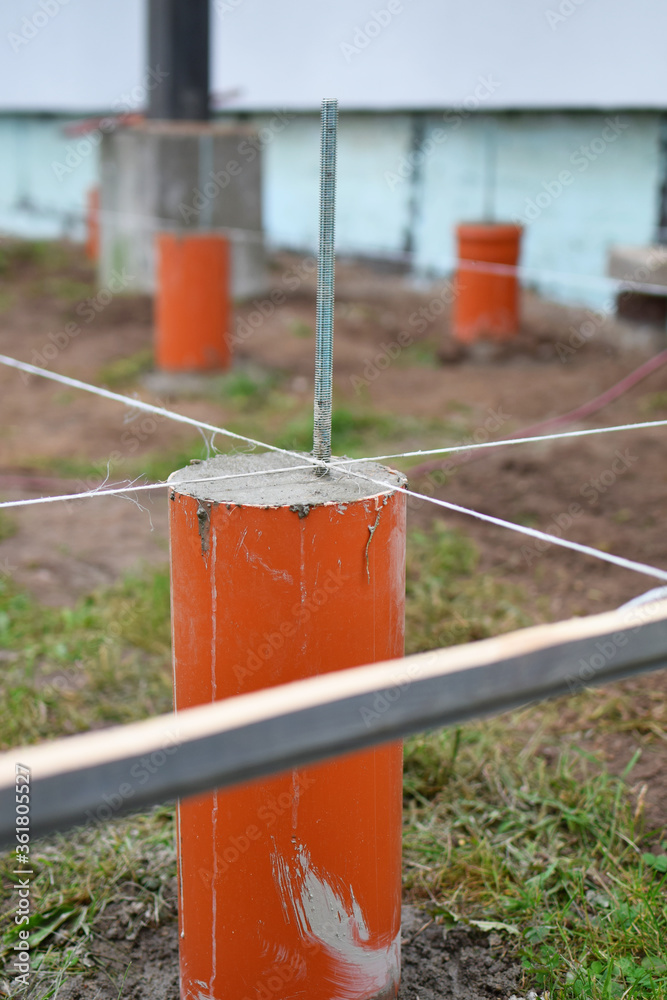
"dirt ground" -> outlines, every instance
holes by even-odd
[[[485,348],[462,355],[451,345],[447,309],[435,317],[433,303],[441,301],[443,285],[417,291],[407,279],[351,264],[338,266],[334,381],[339,402],[369,399],[377,412],[460,422],[462,411],[468,429],[458,443],[467,443],[474,435],[503,436],[573,409],[615,384],[659,349],[662,337],[597,318],[593,336],[579,349],[569,347],[574,332],[590,315],[525,296],[523,329],[516,343],[499,351]],[[661,519],[667,468],[662,460],[664,429],[656,428],[561,442],[516,446],[474,454],[443,488],[413,477],[412,485],[455,503],[549,531],[571,519],[564,532],[570,539],[659,566],[667,566],[667,537]],[[109,479],[122,482],[124,465],[148,452],[176,448],[193,440],[189,429],[0,365],[0,408],[3,431],[0,446],[0,494],[7,499],[89,488],[102,482],[102,472],[89,480],[58,474],[59,463],[75,460],[105,467],[108,457],[116,456]],[[165,561],[166,533],[162,495],[142,496],[153,521],[127,500],[114,498],[29,508],[13,514],[20,528],[15,536],[0,543],[0,566],[12,567],[17,580],[46,602],[64,603],[138,564]],[[439,515],[474,538],[481,551],[480,570],[492,569],[523,588],[546,620],[610,609],[654,585],[650,579],[553,546],[543,553],[529,540],[463,516],[410,500],[411,523],[427,523]],[[97,381],[104,366],[152,346],[151,307],[145,300],[114,300],[49,360],[50,335],[61,336],[73,309],[47,296],[22,297],[0,314],[1,352],[84,380]],[[247,323],[258,311],[253,302],[238,308],[235,320],[243,334],[236,347],[237,363],[285,373],[283,389],[297,399],[308,401],[312,391],[314,340],[302,332],[314,326],[314,279],[310,273],[256,329]],[[667,418],[667,365],[593,416],[570,426],[576,428]],[[138,390],[143,399],[168,405],[188,415],[220,424],[227,414],[219,401],[171,392],[156,394],[143,385]],[[304,261],[284,256],[275,261],[273,284],[283,292]],[[422,333],[409,321],[421,307],[434,317]],[[391,355],[406,330],[414,339],[393,361]]]
[[[510,347],[461,352],[451,341],[447,308],[441,308],[446,285],[419,288],[401,275],[348,262],[338,266],[335,359],[337,400],[369,400],[378,412],[457,421],[465,414],[466,440],[492,425],[492,437],[512,433],[575,408],[608,389],[665,346],[663,336],[524,296],[522,335]],[[567,441],[517,446],[486,452],[459,466],[444,487],[413,476],[412,486],[467,507],[551,532],[560,523],[567,538],[667,569],[665,429],[655,428]],[[10,499],[78,491],[97,485],[67,473],[67,462],[105,462],[118,452],[109,478],[122,481],[124,463],[145,453],[185,447],[193,435],[181,426],[132,413],[126,407],[0,366],[0,499]],[[11,512],[18,531],[0,543],[0,569],[48,604],[67,603],[137,566],[165,564],[167,556],[165,492],[141,495],[142,510],[128,500],[110,498],[37,506]],[[542,553],[528,538],[411,500],[410,523],[426,526],[437,516],[471,536],[481,551],[480,568],[523,588],[531,617],[547,621],[611,609],[656,585],[657,581],[554,546]],[[284,374],[283,390],[304,401],[310,398],[313,368],[314,276],[302,259],[283,255],[274,261],[272,282],[287,298],[275,307],[269,297],[238,307],[237,363]],[[491,939],[461,932],[447,937],[434,925],[416,935],[414,912],[408,908],[402,999],[508,997],[522,988],[520,972]],[[96,383],[103,366],[151,347],[152,336],[150,302],[113,300],[77,337],[63,337],[49,368]],[[14,301],[0,313],[0,352],[38,364],[71,317],[73,306],[46,294],[22,294],[19,278]],[[121,944],[109,942],[109,968],[120,967],[129,954],[134,963],[122,995],[138,998],[177,997],[174,924],[143,935],[114,959]],[[613,771],[620,772],[639,745],[645,752],[632,777],[647,784],[647,810],[655,824],[667,822],[667,747],[647,734],[634,732],[629,718],[628,732],[609,740],[586,733],[589,742],[605,752]],[[599,412],[571,428],[667,418],[667,365]],[[143,384],[137,390],[142,397],[219,425],[227,417],[221,401],[171,391],[156,393]],[[618,687],[637,702],[650,698],[657,718],[665,719],[666,672]],[[62,997],[118,996],[99,981],[99,994],[69,982]],[[576,334],[585,322],[594,325],[588,340]],[[404,348],[398,338],[407,330],[413,340]],[[428,311],[421,330],[418,309]]]
[[[520,985],[524,977],[518,963],[505,955],[499,935],[487,935],[475,930],[447,930],[429,920],[428,915],[408,904],[402,910],[402,975],[398,1000],[490,1000],[525,995]],[[100,941],[97,956],[106,971],[91,978],[73,977],[59,991],[59,1000],[117,1000],[121,983],[123,997],[137,1000],[179,1000],[178,966],[174,959],[178,945],[177,925],[175,921],[150,931],[143,930],[133,942],[110,940]]]

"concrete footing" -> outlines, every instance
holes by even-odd
[[[159,231],[226,230],[232,247],[231,289],[234,300],[248,298],[266,291],[267,277],[262,229],[261,172],[261,145],[253,128],[197,122],[173,122],[149,121],[105,135],[101,147],[100,238],[100,283],[106,286],[115,268],[131,276],[126,286],[128,291],[151,293],[155,290],[156,267],[155,234]]]
[[[619,318],[632,322],[664,329],[667,321],[667,246],[619,246],[610,248],[608,260],[608,273],[610,277],[625,281],[664,287],[664,294],[657,289],[650,292],[629,289],[619,291],[616,302],[616,311]]]

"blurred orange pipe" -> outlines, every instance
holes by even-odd
[[[455,296],[452,313],[454,338],[462,342],[472,342],[482,338],[508,340],[517,333],[519,324],[519,285],[516,275],[492,273],[463,267],[459,264],[455,278]],[[458,256],[459,262],[467,260],[515,266],[519,260],[522,226],[510,224],[462,224],[457,227]]]
[[[88,259],[92,261],[97,261],[99,257],[100,236],[99,223],[100,201],[100,190],[97,186],[89,190],[87,195],[86,234],[85,252]]]
[[[173,233],[163,232],[156,235],[157,269],[157,286],[155,300],[155,351],[157,367],[163,371],[185,372],[227,369],[231,364],[230,323],[230,251],[228,241],[220,234],[200,233]]]

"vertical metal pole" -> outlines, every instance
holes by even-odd
[[[209,97],[210,0],[148,0],[148,48],[149,72],[154,75],[149,92],[148,118],[170,120],[191,120],[206,121],[210,118]]]
[[[338,102],[334,99],[326,99],[322,101],[321,122],[321,159],[320,192],[319,244],[318,263],[314,411],[314,457],[324,463],[329,463],[331,456],[332,371],[333,361],[334,289],[335,255],[334,251],[335,213],[336,151]],[[316,475],[327,475],[326,464],[316,467]]]

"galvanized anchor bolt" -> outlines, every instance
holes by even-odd
[[[322,476],[329,474],[328,464],[331,458],[332,377],[333,359],[334,289],[335,256],[334,251],[336,156],[338,102],[334,99],[326,99],[322,101],[321,120],[321,159],[319,237],[317,292],[313,455],[321,464],[315,467],[315,475]]]

